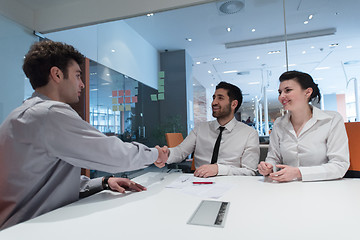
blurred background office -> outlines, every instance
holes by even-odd
[[[323,95],[319,108],[337,111],[343,116],[345,122],[359,120],[358,80],[360,76],[360,16],[357,11],[360,7],[360,0],[290,0],[176,1],[139,0],[135,1],[102,1],[68,0],[64,1],[46,0],[2,0],[0,4],[0,83],[0,124],[8,114],[33,92],[21,69],[23,57],[32,43],[46,38],[71,44],[81,51],[89,60],[84,77],[87,83],[84,93],[84,118],[105,134],[118,136],[124,141],[138,141],[150,146],[166,144],[165,132],[181,132],[185,138],[197,122],[212,120],[211,103],[215,87],[221,81],[226,81],[241,87],[244,97],[243,103],[235,118],[254,127],[261,136],[268,136],[274,120],[283,113],[277,100],[278,78],[285,70],[299,70],[311,74],[318,85]]]

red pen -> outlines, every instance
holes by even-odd
[[[212,184],[215,182],[193,182],[193,184]]]

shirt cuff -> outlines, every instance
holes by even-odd
[[[224,165],[220,164],[216,164],[218,165],[218,174],[216,175],[221,176],[228,175],[229,170],[229,166]]]
[[[170,153],[167,161],[167,164],[171,164],[176,162],[175,156],[174,155],[174,151],[173,153],[171,148],[169,148]]]
[[[148,148],[151,150],[152,158],[153,159],[152,162],[153,163],[158,159],[159,155],[159,151],[155,148]]]

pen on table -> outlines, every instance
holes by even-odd
[[[193,182],[193,184],[214,184],[214,182]]]

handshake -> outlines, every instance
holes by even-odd
[[[165,166],[165,162],[166,163],[168,159],[169,153],[170,152],[167,146],[163,146],[161,149],[159,146],[155,146],[155,147],[158,151],[158,156],[157,160],[153,163],[159,168],[161,168]]]

